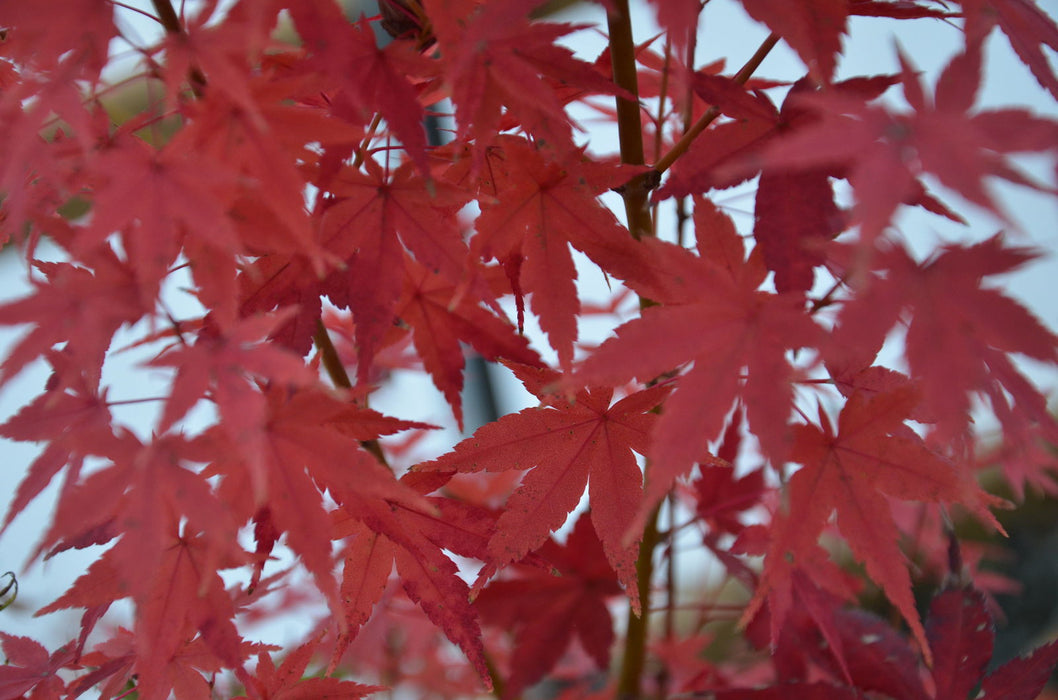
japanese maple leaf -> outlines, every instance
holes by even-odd
[[[1019,398],[1008,423],[1012,427],[1038,422],[1048,426],[1054,419],[1037,409],[1040,393],[1009,363],[1011,353],[1052,364],[1058,361],[1058,338],[1024,307],[987,283],[985,279],[1016,270],[1037,256],[1031,249],[1007,246],[999,235],[972,246],[946,246],[933,258],[917,263],[903,247],[892,246],[878,253],[877,266],[885,277],[872,277],[867,287],[844,305],[832,338],[834,350],[826,353],[844,355],[852,350],[872,358],[881,346],[885,334],[900,320],[907,318],[906,354],[911,377],[922,390],[923,410],[936,424],[940,440],[959,439],[969,428],[970,392],[979,392],[992,397],[998,413],[1004,410],[1005,399],[993,392],[993,387],[1002,387]]]
[[[624,182],[632,172],[610,166],[593,167],[578,155],[561,162],[548,161],[526,140],[510,136],[501,141],[502,147],[493,150],[488,161],[494,179],[496,195],[482,202],[482,212],[476,223],[478,233],[471,242],[472,251],[484,259],[497,258],[508,271],[515,293],[529,292],[531,305],[563,368],[571,366],[579,309],[575,283],[577,275],[568,245],[585,253],[606,272],[622,279],[649,278],[656,273],[644,265],[643,251],[607,208],[598,201],[597,195]]]
[[[241,667],[240,637],[233,623],[234,605],[217,570],[233,566],[237,562],[218,560],[209,550],[201,533],[189,526],[177,530],[174,526],[154,559],[156,565],[145,559],[134,537],[126,536],[94,562],[64,595],[38,612],[42,614],[73,607],[91,608],[131,595],[136,606],[132,669],[138,676],[138,689],[142,698],[167,698],[180,671],[170,674],[170,665],[183,663],[176,658],[189,637],[199,633],[211,655],[227,668]],[[126,561],[137,559],[143,566],[133,584]]]
[[[337,614],[341,609],[333,574],[330,516],[323,499],[326,491],[337,503],[357,496],[384,501],[408,502],[414,507],[426,507],[419,494],[397,483],[391,472],[360,446],[360,441],[412,427],[426,428],[425,424],[393,420],[375,422],[379,414],[361,408],[319,388],[293,389],[274,387],[266,392],[267,406],[266,419],[253,434],[236,443],[219,425],[209,430],[206,437],[213,462],[209,472],[226,475],[218,490],[234,511],[250,516],[267,504],[272,524],[279,533],[286,533],[289,546],[295,551]],[[365,427],[357,424],[365,418],[369,421]]]
[[[692,145],[686,157],[676,162],[669,180],[657,195],[658,200],[672,194],[685,194],[732,186],[756,172],[760,154],[772,142],[809,127],[818,121],[816,114],[805,106],[801,97],[818,89],[807,77],[798,81],[787,94],[780,111],[776,110],[763,94],[746,92],[744,87],[727,78],[698,74],[694,89],[704,99],[735,120],[722,123],[705,132]],[[830,165],[811,168],[764,167],[760,174],[754,209],[756,215],[753,233],[767,267],[775,273],[775,284],[778,291],[807,291],[812,288],[815,268],[825,261],[824,244],[844,229],[847,219],[836,203],[830,178],[845,176],[842,168]],[[895,80],[884,75],[871,78],[855,78],[828,86],[829,92],[865,100],[877,97]],[[917,190],[908,202],[925,206],[933,202]],[[746,163],[746,170],[730,169],[734,162]]]
[[[822,167],[814,169],[787,170],[779,168],[766,168],[761,172],[754,204],[755,217],[753,235],[762,252],[767,268],[775,272],[775,287],[780,292],[793,291],[808,292],[814,284],[814,269],[826,260],[824,245],[844,229],[845,218],[835,201],[830,178],[837,173],[828,168]],[[780,110],[779,119],[786,129],[802,128],[813,120],[813,116],[798,101],[798,97],[811,89],[806,80],[797,82],[789,92]],[[834,89],[851,92],[858,86],[861,93],[871,89],[882,90],[887,84],[882,79],[871,82],[841,84]]]
[[[0,697],[6,700],[25,697],[42,698],[58,698],[65,689],[65,683],[56,673],[61,669],[75,664],[77,657],[76,645],[72,641],[60,647],[54,652],[49,654],[47,649],[33,639],[0,632],[0,645],[3,649],[4,663],[0,668]]]
[[[145,298],[153,296],[179,252],[186,236],[198,238],[199,245],[213,248],[220,257],[243,253],[236,231],[226,214],[234,201],[236,174],[228,169],[197,159],[178,143],[157,151],[135,137],[118,138],[92,162],[97,174],[91,191],[92,207],[91,223],[79,233],[76,243],[78,250],[94,247],[116,231],[121,231],[123,245],[129,264],[136,269]]]
[[[132,630],[122,627],[113,631],[110,637],[97,645],[80,659],[82,666],[95,669],[76,678],[68,685],[69,697],[77,697],[90,690],[96,691],[104,698],[115,698],[128,691],[131,683],[136,683],[136,638]],[[167,685],[171,686],[171,695],[179,699],[210,696],[217,673],[224,670],[225,666],[211,650],[201,634],[180,646],[164,670]],[[256,651],[267,645],[242,641],[240,647],[241,659]],[[240,666],[234,670],[239,678],[249,677]]]
[[[1003,218],[1008,218],[985,184],[988,177],[996,177],[1027,186],[1040,188],[1005,157],[1018,152],[1051,150],[1058,141],[1058,122],[1014,108],[970,113],[980,84],[981,47],[970,44],[966,53],[956,56],[943,71],[932,99],[927,95],[911,63],[900,53],[904,94],[913,111],[901,112],[847,98],[828,91],[802,97],[806,105],[820,113],[820,122],[773,141],[763,154],[765,164],[795,169],[823,167],[844,167],[856,198],[854,217],[866,242],[874,239],[885,229],[899,204],[916,198],[923,188],[917,178],[928,173],[971,202]]]
[[[969,697],[995,697],[1007,700],[1032,700],[1038,697],[1058,664],[1058,640],[1040,646],[1026,656],[1014,659],[984,675],[992,657],[994,636],[993,623],[984,595],[973,588],[954,586],[939,592],[931,602],[926,627],[934,662],[930,670],[934,684],[936,700],[964,700]],[[970,694],[979,684],[980,692],[975,696]]]
[[[423,266],[440,272],[447,280],[458,281],[462,278],[467,250],[454,215],[470,198],[452,185],[439,182],[427,187],[420,172],[409,162],[390,173],[370,157],[363,162],[364,172],[348,169],[329,185],[338,199],[326,212],[322,222],[324,245],[336,258],[347,262],[348,268],[332,276],[325,284],[325,291],[336,305],[351,308],[356,319],[359,351],[358,372],[363,380],[370,367],[370,359],[392,321],[401,291],[402,276],[389,272],[402,268],[402,243]]]
[[[264,342],[273,329],[292,314],[262,315],[239,320],[229,328],[217,329],[206,325],[194,345],[174,345],[148,362],[148,366],[178,368],[158,426],[158,432],[165,432],[202,398],[209,397],[216,403],[226,428],[231,430],[234,441],[242,440],[265,420],[265,400],[254,381],[275,382],[282,385],[306,387],[316,382],[317,378],[298,357],[287,351]]]
[[[319,640],[314,637],[288,654],[277,669],[269,653],[260,653],[252,683],[257,697],[267,700],[310,700],[318,698],[329,700],[356,700],[384,689],[329,677],[308,676],[306,672],[318,648]]]
[[[50,0],[31,6],[6,0],[0,4],[6,27],[10,33],[5,42],[4,54],[18,61],[52,70],[61,62],[87,69],[85,77],[95,81],[107,60],[109,42],[118,32],[114,22],[114,7],[87,0]]]
[[[960,0],[966,20],[966,32],[968,41],[979,41],[988,35],[995,26],[999,26],[1017,55],[1030,70],[1041,86],[1058,99],[1058,80],[1044,47],[1048,47],[1052,51],[1058,51],[1058,28],[1053,17],[1049,15],[1036,3],[1026,0]]]
[[[836,64],[836,58],[842,48],[842,37],[846,32],[847,17],[849,9],[847,0],[805,0],[801,2],[778,3],[767,0],[742,0],[742,4],[747,13],[756,20],[768,26],[771,31],[780,36],[790,45],[809,69],[809,73],[817,82],[826,83],[831,80]]]
[[[109,248],[96,250],[86,261],[94,265],[92,269],[70,263],[36,262],[35,267],[45,276],[44,280],[32,279],[33,293],[0,306],[0,325],[34,324],[7,354],[0,368],[0,384],[4,383],[39,356],[47,354],[56,344],[66,343],[65,351],[71,359],[71,364],[98,375],[114,333],[125,324],[131,325],[153,310],[153,298],[142,296],[135,269],[120,260]]]
[[[446,636],[463,651],[485,684],[491,683],[476,613],[470,606],[470,590],[458,573],[458,568],[444,550],[463,556],[486,559],[488,538],[492,533],[496,516],[482,509],[445,498],[428,498],[429,513],[394,502],[385,503],[348,494],[342,501],[342,508],[333,514],[334,539],[345,539],[342,555],[344,563],[341,591],[345,627],[341,630],[331,661],[332,669],[366,622],[383,594],[395,564],[404,592]],[[445,480],[445,475],[410,473],[401,482],[418,492],[429,492]]]
[[[540,365],[539,355],[530,348],[526,339],[504,318],[485,308],[484,301],[464,285],[457,285],[405,256],[405,278],[404,290],[395,310],[396,316],[411,328],[414,345],[435,385],[443,394],[454,412],[458,425],[462,429],[461,393],[463,385],[464,351],[459,343],[468,343],[486,360],[494,361],[503,358],[525,365]]]
[[[716,464],[701,467],[700,477],[693,484],[696,497],[696,512],[703,521],[709,525],[711,532],[738,534],[744,529],[745,525],[739,518],[745,511],[757,505],[766,491],[763,471],[758,469],[736,479],[733,466]]]
[[[414,467],[415,471],[461,472],[529,470],[496,523],[496,531],[488,545],[490,558],[498,565],[520,560],[546,540],[550,532],[559,528],[576,505],[588,483],[592,520],[602,540],[606,556],[632,600],[638,605],[635,563],[640,535],[625,537],[642,499],[642,474],[634,453],[643,454],[647,447],[647,437],[657,416],[649,412],[664,398],[668,388],[657,387],[637,392],[612,404],[613,389],[589,389],[579,392],[571,403],[544,394],[545,386],[558,383],[559,375],[548,370],[519,370],[529,389],[544,401],[544,405],[508,415],[479,429],[475,434],[438,459]]]
[[[305,164],[317,162],[319,148],[362,139],[361,130],[328,114],[320,108],[303,104],[291,104],[291,86],[268,75],[258,75],[250,79],[244,103],[237,103],[223,90],[211,90],[206,96],[186,105],[187,123],[165,147],[175,161],[180,153],[193,154],[192,163],[212,174],[206,179],[230,188],[233,179],[239,187],[234,193],[223,192],[220,201],[230,204],[227,219],[222,221],[209,217],[218,226],[234,225],[242,248],[256,255],[273,254],[300,255],[307,258],[317,276],[335,259],[321,249],[316,222],[311,220],[306,209],[304,191],[316,172]],[[180,182],[181,187],[188,191],[184,199],[192,199],[199,193],[186,182]],[[205,233],[195,230],[192,240],[204,240]],[[220,240],[213,243],[214,248],[220,247]]]
[[[312,349],[314,335],[318,330],[322,312],[323,282],[309,259],[300,255],[265,255],[244,266],[236,280],[239,297],[239,315],[246,317],[274,311],[281,308],[293,310],[292,315],[278,328],[271,333],[270,339],[304,356]],[[225,325],[223,320],[219,320],[218,325]]]
[[[515,697],[551,670],[576,636],[599,669],[609,669],[610,651],[614,638],[613,621],[606,602],[610,597],[620,594],[621,590],[588,513],[579,517],[564,546],[549,539],[537,552],[551,564],[551,569],[524,566],[517,577],[493,581],[477,597],[474,604],[486,624],[514,632],[514,650],[510,660],[511,670],[505,697]]]
[[[562,152],[572,149],[570,121],[555,93],[542,78],[552,78],[561,84],[579,86],[602,94],[616,94],[615,85],[591,65],[575,58],[570,50],[555,43],[558,39],[575,30],[577,26],[529,21],[529,13],[536,5],[535,0],[515,0],[499,3],[480,3],[473,0],[429,0],[423,3],[430,17],[441,52],[441,69],[455,104],[459,139],[475,138],[479,158],[501,126],[501,109],[505,108],[532,135]]]
[[[369,122],[374,111],[382,115],[416,165],[425,172],[426,164],[426,136],[423,128],[424,110],[408,77],[413,60],[419,57],[410,50],[412,42],[394,41],[379,49],[375,33],[364,17],[355,25],[350,24],[339,6],[333,3],[296,3],[289,10],[299,33],[311,53],[306,65],[335,81],[341,90],[330,99],[333,112],[348,114],[351,121]]]
[[[1043,645],[1026,657],[1013,660],[985,676],[993,651],[993,622],[983,594],[969,587],[952,586],[940,591],[931,602],[926,623],[927,636],[932,664],[929,668],[933,689],[927,690],[913,650],[890,624],[862,610],[835,609],[833,613],[840,636],[838,643],[847,661],[842,672],[834,667],[834,644],[820,645],[805,639],[787,641],[800,644],[799,652],[810,656],[824,669],[844,677],[846,691],[858,691],[855,697],[863,697],[862,693],[880,693],[887,697],[915,700],[969,700],[975,697],[995,697],[1007,700],[1032,700],[1042,691],[1058,659],[1058,641]],[[729,697],[803,697],[795,691],[800,686],[787,683],[767,690],[791,689],[791,695],[733,695]],[[980,685],[980,694],[973,692]]]
[[[42,452],[34,459],[14,494],[0,530],[1,535],[15,518],[50,482],[57,473],[65,468],[72,474],[79,471],[83,457],[88,454],[105,454],[116,439],[111,426],[112,419],[106,399],[106,390],[99,391],[97,379],[68,368],[69,358],[63,351],[51,351],[47,356],[55,370],[54,385],[20,410],[0,426],[0,437],[26,442],[47,443]]]
[[[695,214],[699,256],[673,245],[651,242],[651,251],[661,262],[650,263],[670,273],[657,284],[628,283],[636,292],[661,304],[644,309],[640,317],[624,324],[579,366],[573,379],[587,383],[618,385],[634,378],[646,382],[691,363],[692,367],[678,377],[650,440],[647,496],[644,510],[660,500],[675,478],[707,455],[708,443],[719,435],[736,397],[742,396],[751,429],[760,439],[766,455],[780,463],[785,457],[794,371],[785,355],[789,349],[816,345],[818,329],[803,312],[798,297],[756,291],[765,273],[758,259],[745,260],[744,248],[730,219],[701,200]]]
[[[867,398],[855,393],[841,411],[836,432],[820,407],[819,425],[797,425],[791,459],[804,465],[789,481],[790,514],[776,525],[761,580],[750,609],[756,609],[780,579],[789,573],[811,551],[831,514],[837,512],[837,524],[854,555],[865,564],[868,575],[877,582],[908,623],[924,654],[928,655],[928,643],[913,601],[907,567],[897,542],[899,536],[886,496],[928,502],[961,502],[980,512],[987,500],[972,481],[949,462],[929,449],[904,423],[919,398],[914,390],[907,387]]]

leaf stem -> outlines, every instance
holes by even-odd
[[[684,134],[678,142],[653,166],[659,175],[665,172],[680,157],[687,151],[693,141],[719,116],[720,110],[715,106],[711,106]],[[744,85],[763,60],[779,40],[779,36],[773,33],[763,41],[754,54],[732,79]]]

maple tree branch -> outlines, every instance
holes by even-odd
[[[658,175],[664,173],[681,156],[686,152],[691,144],[720,114],[720,110],[715,106],[711,106],[684,134],[676,144],[654,166]],[[781,38],[776,34],[772,33],[767,37],[754,54],[732,79],[741,84],[746,83],[760,64]]]
[[[170,0],[152,0],[152,4],[158,15],[158,19],[168,34],[181,35],[185,33],[181,21]],[[205,76],[198,67],[193,66],[190,70],[189,78],[193,94],[197,97],[201,97],[206,84]]]
[[[654,509],[647,523],[640,546],[636,567],[637,571],[637,584],[642,613],[638,616],[633,613],[630,605],[622,663],[616,697],[620,700],[638,700],[641,696],[641,681],[645,665],[646,646],[649,624],[649,601],[654,568],[653,559],[654,551],[660,540],[658,521],[660,505]]]
[[[322,320],[317,320],[317,327],[314,337],[314,342],[320,354],[322,363],[333,384],[337,387],[348,389],[353,386],[350,379]]]
[[[352,383],[322,320],[317,320],[317,327],[314,337],[314,342],[320,355],[321,362],[333,384],[337,387],[345,389],[352,389]],[[389,466],[377,438],[372,440],[360,441],[361,446],[370,453],[384,466]]]
[[[635,51],[628,0],[616,0],[607,15],[613,78],[616,84],[631,94],[634,99],[617,96],[616,103],[621,158],[622,164],[645,165]],[[630,234],[637,239],[654,234],[648,204],[649,192],[657,185],[657,174],[651,171],[633,177],[621,190]]]
[[[677,580],[675,549],[675,528],[676,506],[675,491],[671,490],[666,499],[669,507],[667,527],[664,534],[659,533],[659,540],[664,539],[667,552],[665,562],[666,605],[663,611],[664,618],[663,627],[664,640],[668,641],[674,638],[677,601],[676,578]],[[657,673],[656,683],[657,687],[657,699],[662,700],[668,697],[670,680],[669,668],[665,665],[661,665]]]
[[[183,33],[183,28],[178,15],[170,0],[152,0],[152,4],[158,16],[157,18],[169,34],[178,34]]]
[[[486,666],[492,685],[492,695],[497,698],[502,700],[506,693],[506,684],[502,674],[498,670],[492,658],[485,652],[483,652]]]
[[[616,103],[621,159],[622,163],[637,165],[645,164],[634,41],[628,0],[614,0],[612,7],[607,13],[607,20],[613,77],[615,83],[633,96],[632,100],[618,96]],[[653,574],[653,555],[659,539],[657,522],[658,511],[657,507],[652,514],[640,544],[637,562],[637,585],[642,611],[637,617],[630,604],[617,696],[622,700],[633,700],[639,697],[645,658],[649,619],[649,603],[650,587]],[[658,171],[650,171],[636,176],[621,190],[630,234],[636,239],[654,234],[648,194],[658,183]],[[640,298],[640,307],[649,304],[647,300]]]

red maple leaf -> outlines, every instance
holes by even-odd
[[[619,385],[634,378],[646,382],[693,362],[692,367],[675,379],[676,386],[650,439],[647,498],[640,512],[654,505],[671,486],[674,479],[706,456],[709,442],[718,437],[737,397],[742,396],[751,429],[760,439],[766,455],[778,463],[784,460],[788,439],[787,425],[792,407],[794,371],[785,355],[789,349],[816,345],[818,329],[801,311],[802,302],[796,295],[777,295],[756,290],[765,273],[757,257],[745,260],[744,247],[730,219],[702,200],[696,215],[699,255],[655,240],[649,246],[657,258],[652,264],[669,272],[658,284],[628,283],[642,296],[661,303],[644,309],[641,317],[624,324],[578,367],[575,378],[586,383]]]
[[[474,605],[485,623],[514,633],[514,650],[510,660],[511,670],[505,697],[514,697],[553,668],[575,636],[600,669],[608,669],[614,635],[613,622],[606,600],[622,592],[588,514],[579,517],[564,546],[550,539],[536,552],[552,566],[548,570],[535,565],[518,567],[517,576],[491,582],[476,599]]]
[[[49,655],[48,650],[33,639],[0,632],[0,640],[6,662],[0,667],[0,697],[4,700],[26,697],[30,697],[41,700],[61,697],[66,686],[57,674],[60,669],[75,665],[77,658],[76,644],[71,642],[60,647]]]
[[[196,239],[193,249],[203,254],[210,249],[215,260],[243,253],[236,229],[226,215],[234,200],[237,174],[228,169],[195,159],[181,143],[174,143],[158,151],[137,138],[127,137],[116,139],[92,161],[96,172],[92,184],[92,224],[80,232],[74,244],[77,251],[94,248],[118,230],[122,233],[122,243],[129,265],[135,270],[145,298],[153,298],[181,249],[186,236]],[[208,285],[214,278],[207,276],[202,281]]]
[[[233,440],[241,441],[264,422],[265,400],[255,381],[274,382],[282,386],[303,387],[316,383],[318,377],[294,354],[264,342],[271,331],[292,314],[253,316],[234,322],[230,328],[220,330],[207,325],[194,345],[173,345],[147,364],[151,366],[178,368],[157,429],[164,433],[202,398],[208,397],[216,403],[224,424],[231,431]]]
[[[250,697],[259,697],[263,700],[355,700],[383,690],[381,687],[364,685],[331,677],[306,676],[308,667],[313,660],[320,641],[314,637],[289,653],[277,669],[269,653],[259,653],[257,667],[251,682],[256,694]]]
[[[454,214],[469,201],[469,196],[450,184],[434,181],[427,187],[421,173],[409,162],[391,172],[368,157],[363,164],[364,172],[348,168],[329,184],[338,201],[327,209],[322,222],[324,244],[328,252],[347,264],[347,268],[332,275],[324,284],[324,291],[337,306],[351,308],[356,321],[358,348],[358,373],[363,381],[370,369],[370,359],[393,321],[402,286],[402,275],[387,272],[401,269],[404,247],[424,266],[455,282],[462,280],[467,249]]]
[[[1019,303],[985,283],[986,279],[1018,269],[1037,255],[1030,249],[1006,246],[999,235],[972,246],[947,246],[931,259],[917,263],[903,247],[895,245],[879,252],[875,264],[880,273],[841,310],[837,327],[830,337],[834,355],[845,356],[850,352],[873,358],[884,342],[884,335],[899,322],[907,317],[906,354],[911,377],[921,389],[924,415],[935,421],[939,440],[963,439],[970,425],[970,392],[989,395],[1011,429],[1038,423],[1047,427],[1047,433],[1055,434],[1054,419],[1038,408],[1042,395],[1010,363],[1010,355],[1018,354],[1047,363],[1058,359],[1058,338]],[[1001,387],[1019,399],[1005,415],[1006,399],[994,390]]]
[[[325,492],[338,503],[357,498],[409,503],[414,507],[427,507],[419,494],[399,484],[390,472],[360,445],[360,441],[413,427],[426,428],[426,424],[382,419],[377,413],[361,408],[319,387],[296,390],[274,387],[267,392],[265,421],[237,442],[220,425],[210,429],[204,437],[213,461],[209,472],[225,475],[217,492],[241,517],[250,518],[263,504],[268,506],[271,523],[279,533],[286,533],[288,542],[337,613],[342,609],[334,579],[331,537],[331,516],[324,502]]]
[[[967,41],[979,41],[986,37],[995,26],[999,26],[1017,55],[1030,70],[1041,86],[1058,99],[1058,79],[1043,47],[1047,47],[1052,51],[1058,51],[1058,29],[1053,18],[1036,3],[1026,0],[960,0],[966,20]]]
[[[911,593],[911,583],[887,497],[932,502],[962,502],[980,512],[988,499],[968,477],[945,458],[931,451],[904,423],[919,398],[911,388],[904,388],[866,398],[855,393],[841,411],[836,432],[820,407],[819,425],[797,425],[791,459],[804,465],[789,481],[790,516],[777,521],[760,583],[746,617],[758,608],[773,587],[815,551],[816,542],[831,514],[837,512],[837,524],[853,552],[907,621],[924,654],[930,651]],[[782,608],[773,608],[773,614],[782,616]],[[782,621],[774,619],[773,631]]]
[[[4,383],[37,357],[48,353],[55,344],[66,343],[64,351],[70,358],[70,364],[98,377],[114,333],[125,324],[134,324],[153,307],[153,298],[141,296],[137,271],[122,261],[107,246],[81,258],[93,268],[68,263],[34,262],[35,267],[45,276],[45,280],[32,279],[33,294],[0,306],[0,325],[34,324],[32,329],[8,352],[0,369],[0,384]]]
[[[42,614],[72,607],[94,608],[131,595],[137,609],[129,659],[125,662],[138,677],[138,691],[143,698],[165,698],[184,674],[182,668],[189,659],[181,658],[183,648],[197,632],[208,651],[211,661],[219,661],[227,668],[240,668],[243,656],[239,636],[233,622],[234,606],[217,571],[235,565],[234,561],[217,559],[200,532],[186,526],[180,531],[170,530],[169,537],[152,556],[145,557],[144,543],[127,535],[92,564],[65,594],[38,612]],[[147,567],[150,576],[137,575],[129,562]]]
[[[88,0],[47,0],[42,4],[27,6],[16,3],[4,3],[4,22],[11,36],[6,38],[3,53],[19,62],[46,69],[55,69],[59,63],[87,70],[85,77],[96,81],[107,59],[110,40],[118,33],[114,21],[114,8]]]
[[[535,7],[535,0],[516,0],[500,3],[483,3],[476,0],[429,0],[423,3],[431,19],[441,51],[441,69],[455,105],[459,139],[475,138],[478,159],[501,131],[501,108],[505,108],[530,134],[560,152],[572,150],[572,129],[562,104],[545,79],[552,79],[561,85],[573,85],[603,94],[615,94],[617,90],[613,83],[589,64],[575,58],[570,50],[555,43],[557,39],[581,28],[574,25],[529,21],[529,11]]]
[[[438,459],[415,466],[415,471],[460,472],[530,470],[507,503],[488,546],[490,558],[497,565],[520,560],[546,540],[549,534],[561,526],[580,499],[586,483],[589,487],[592,520],[601,537],[606,555],[634,604],[638,604],[635,564],[640,533],[628,534],[642,497],[642,473],[633,453],[643,454],[647,446],[647,437],[656,417],[650,412],[669,390],[660,386],[635,393],[612,404],[613,389],[590,389],[579,392],[571,403],[543,393],[544,386],[557,384],[559,375],[550,370],[519,369],[525,385],[539,397],[544,405],[512,414],[486,425]]]
[[[426,169],[426,139],[423,127],[424,110],[408,77],[424,70],[421,57],[411,51],[411,42],[397,40],[379,49],[374,30],[363,16],[357,25],[351,25],[340,8],[332,3],[298,3],[290,8],[291,15],[310,52],[310,59],[305,62],[305,67],[327,77],[339,88],[329,100],[333,111],[339,114],[347,114],[353,123],[367,123],[376,112],[385,118],[406,151],[420,169]]]
[[[470,589],[458,575],[458,568],[444,550],[463,556],[486,558],[486,541],[493,530],[494,516],[479,509],[446,499],[430,498],[426,509],[412,509],[397,503],[381,505],[374,500],[351,495],[344,498],[342,510],[333,514],[335,539],[347,539],[342,554],[344,561],[341,595],[344,605],[344,624],[331,660],[332,669],[371,615],[372,609],[384,593],[394,564],[405,593],[446,636],[463,651],[485,684],[491,684],[476,613],[470,606]],[[418,491],[431,491],[444,477],[411,473],[401,483]]]
[[[579,152],[559,163],[547,159],[525,139],[510,137],[501,140],[502,147],[491,150],[488,159],[492,188],[482,202],[482,212],[476,223],[478,233],[471,242],[471,251],[486,260],[494,257],[506,267],[515,293],[531,292],[531,305],[563,368],[570,367],[577,333],[577,316],[580,308],[575,285],[576,273],[569,245],[585,253],[607,273],[622,279],[650,279],[654,271],[643,264],[642,251],[612,213],[596,199],[600,193],[624,183],[635,171],[617,167],[588,163]]]
[[[0,426],[0,436],[13,440],[38,443],[47,441],[47,445],[30,466],[14,494],[7,514],[0,529],[0,535],[4,532],[17,514],[39,495],[57,473],[66,467],[69,474],[78,474],[85,454],[106,454],[116,439],[111,425],[112,419],[106,399],[106,390],[100,391],[95,377],[88,377],[69,368],[69,355],[60,351],[51,351],[47,356],[55,371],[47,390]]]
[[[923,187],[917,178],[927,173],[935,175],[941,183],[1002,218],[1009,219],[986,185],[986,178],[996,177],[1022,185],[1045,189],[1017,169],[1006,156],[1018,152],[1053,149],[1058,140],[1058,122],[1031,114],[1027,110],[1011,108],[970,113],[980,84],[982,49],[974,43],[950,62],[939,78],[933,99],[928,96],[909,60],[900,52],[904,96],[914,111],[900,112],[828,91],[803,96],[804,106],[819,113],[819,123],[772,141],[763,154],[766,165],[796,169],[824,167],[843,167],[856,195],[854,218],[864,239],[871,242],[887,227],[899,203],[918,200]]]
[[[459,343],[468,343],[486,360],[494,361],[503,358],[525,365],[539,365],[541,361],[524,336],[519,335],[507,319],[487,310],[484,305],[491,300],[481,299],[464,285],[457,285],[405,256],[405,278],[404,290],[395,310],[395,315],[412,329],[413,342],[425,368],[452,408],[458,424],[462,430],[461,392],[463,385],[464,351]]]
[[[929,654],[924,647],[921,656],[928,661],[932,688],[927,690],[915,653],[904,638],[883,620],[862,610],[832,610],[840,637],[828,644],[801,643],[799,647],[778,651],[810,657],[823,669],[835,676],[843,676],[841,684],[826,683],[834,695],[807,692],[809,687],[825,685],[789,682],[804,679],[804,666],[784,678],[785,683],[762,689],[717,692],[717,697],[746,699],[785,698],[864,697],[863,693],[876,692],[888,697],[912,700],[968,700],[973,697],[994,697],[1006,700],[1034,700],[1043,689],[1058,660],[1058,640],[1042,645],[1025,657],[1015,659],[985,675],[993,650],[993,624],[984,596],[974,588],[954,586],[937,592],[931,603],[926,624]],[[844,658],[840,671],[835,663],[839,649],[843,649]],[[971,692],[979,686],[980,694],[976,696]]]

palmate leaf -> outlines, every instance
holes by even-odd
[[[820,533],[833,512],[837,513],[837,524],[855,556],[865,564],[869,576],[878,583],[908,623],[926,658],[930,649],[911,594],[911,583],[887,497],[930,502],[965,503],[980,511],[989,500],[964,472],[930,449],[904,422],[919,399],[913,388],[905,387],[868,398],[854,393],[840,413],[836,431],[821,408],[818,425],[797,425],[791,459],[804,465],[789,481],[790,514],[775,524],[760,584],[743,619],[750,617],[776,585],[812,556]],[[773,607],[773,634],[781,625],[782,608]]]
[[[913,111],[902,112],[865,103],[862,99],[830,90],[803,96],[803,106],[818,113],[819,122],[771,142],[762,155],[766,166],[799,170],[822,167],[841,168],[855,191],[854,221],[860,225],[862,238],[871,243],[885,230],[900,203],[918,200],[923,189],[919,178],[927,172],[971,202],[1006,220],[1010,218],[989,188],[987,178],[1001,178],[1020,185],[1047,190],[1016,168],[1008,156],[1014,153],[1051,150],[1058,141],[1058,122],[1017,108],[971,112],[978,91],[983,50],[979,44],[971,44],[948,64],[938,81],[934,96],[929,96],[909,59],[900,51],[902,90]]]
[[[488,546],[489,557],[496,566],[518,561],[545,541],[550,533],[562,525],[588,485],[592,520],[601,536],[605,553],[635,606],[638,602],[635,563],[640,532],[629,532],[642,498],[642,475],[634,453],[643,454],[656,416],[650,412],[669,392],[667,387],[654,387],[628,396],[610,405],[614,391],[608,389],[580,391],[572,402],[537,394],[546,404],[504,417],[485,426],[441,458],[415,466],[415,471],[471,473],[481,471],[529,470],[519,487],[508,500]],[[557,385],[559,375],[551,371],[525,368],[521,372],[529,389],[537,393],[548,384]]]
[[[597,197],[608,189],[622,185],[640,169],[591,163],[578,151],[555,162],[523,138],[504,137],[491,152],[487,161],[491,175],[489,196],[482,196],[482,213],[476,222],[477,235],[471,241],[471,252],[485,260],[496,259],[506,268],[514,292],[531,294],[530,303],[564,370],[571,366],[580,306],[575,282],[576,276],[570,245],[584,253],[605,272],[623,280],[652,280],[658,271],[644,263],[643,251]]]
[[[779,295],[756,290],[766,274],[758,256],[745,257],[744,247],[729,218],[699,200],[695,217],[699,256],[670,244],[651,241],[652,265],[669,272],[656,283],[628,283],[644,297],[661,303],[645,309],[640,317],[624,324],[575,370],[574,380],[585,383],[618,384],[634,379],[647,382],[693,362],[689,369],[675,379],[675,388],[651,436],[646,498],[639,510],[640,519],[658,502],[675,479],[707,456],[709,443],[720,435],[725,419],[738,397],[743,400],[750,428],[760,439],[766,456],[778,463],[784,460],[789,442],[788,422],[792,409],[794,369],[789,362],[787,350],[817,345],[819,329],[801,310],[802,301],[794,294]]]
[[[516,695],[550,671],[576,638],[588,653],[598,669],[608,669],[614,637],[613,620],[607,605],[608,599],[621,593],[621,587],[615,577],[589,515],[581,514],[563,546],[550,539],[536,552],[550,565],[546,569],[539,566],[518,567],[518,575],[491,582],[476,599],[474,606],[480,613],[484,623],[516,632],[507,694]]]

